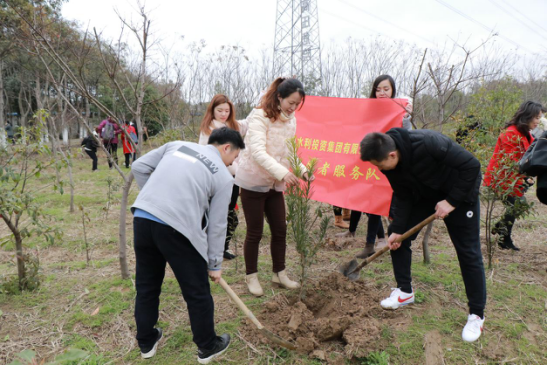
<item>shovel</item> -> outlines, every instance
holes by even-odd
[[[294,345],[266,329],[253,314],[241,300],[228,284],[227,284],[223,278],[220,279],[220,284],[229,296],[244,313],[256,326],[261,334],[263,335],[272,342],[286,348],[291,350],[295,350],[296,348]]]
[[[390,249],[388,245],[387,245],[381,249],[358,265],[356,258],[344,264],[339,267],[339,272],[349,279],[349,280],[353,281],[358,280],[361,269],[380,256]],[[408,238],[420,230],[431,222],[436,219],[435,214],[433,214],[406,232],[394,242],[401,242]]]

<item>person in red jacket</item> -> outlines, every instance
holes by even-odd
[[[135,160],[135,150],[126,135],[122,133],[121,136],[123,147],[123,152],[125,156],[125,167],[128,168],[131,166],[130,159],[131,157],[133,163]],[[125,123],[123,127],[126,131],[128,135],[132,138],[135,144],[139,143],[138,142],[137,136],[135,128],[131,125],[129,121],[125,121]]]
[[[511,249],[519,251],[519,248],[514,245],[511,237],[513,225],[516,219],[514,208],[517,200],[525,200],[524,193],[528,187],[533,183],[532,179],[528,179],[527,176],[519,174],[516,166],[516,171],[509,171],[504,167],[505,163],[509,159],[518,162],[530,145],[533,139],[530,131],[534,129],[539,125],[543,113],[547,109],[537,102],[527,101],[520,105],[518,110],[512,118],[506,125],[506,130],[502,132],[497,141],[493,155],[488,165],[485,176],[484,185],[493,187],[500,186],[506,191],[513,186],[513,190],[503,198],[503,203],[507,208],[505,214],[493,229],[493,234],[499,234],[498,245],[503,249]]]

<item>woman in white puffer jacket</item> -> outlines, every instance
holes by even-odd
[[[248,131],[245,139],[246,149],[240,154],[235,183],[241,187],[241,199],[247,226],[247,231],[244,246],[244,255],[246,266],[246,282],[251,293],[256,296],[263,296],[263,291],[258,280],[257,269],[259,245],[263,232],[264,218],[265,214],[271,229],[271,252],[273,264],[273,272],[272,283],[290,289],[299,288],[299,284],[289,279],[285,271],[286,235],[287,228],[284,195],[285,185],[298,183],[298,179],[289,169],[287,140],[295,135],[296,127],[295,110],[304,102],[305,94],[302,82],[293,78],[279,78],[274,81],[260,101],[260,105],[248,118]]]

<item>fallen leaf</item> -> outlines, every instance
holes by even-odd
[[[100,307],[97,307],[91,314],[91,316],[94,316],[98,314],[100,309]]]

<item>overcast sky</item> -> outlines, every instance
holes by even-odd
[[[488,37],[491,31],[499,34],[496,42],[509,51],[517,50],[520,55],[542,58],[546,63],[547,51],[547,0],[541,0],[396,0],[390,1],[368,0],[317,0],[319,11],[320,38],[323,45],[344,40],[349,37],[361,39],[377,36],[406,41],[424,48],[432,48],[451,39],[473,46],[479,44]],[[210,47],[238,44],[251,51],[271,46],[274,40],[276,7],[277,0],[181,0],[158,0],[145,2],[147,8],[151,10],[152,30],[165,42],[177,46],[184,43],[180,40],[183,35],[185,44],[203,39]],[[135,17],[136,0],[70,0],[63,7],[63,16],[68,19],[76,20],[84,27],[90,26],[103,30],[104,35],[115,37],[119,34],[120,24],[114,10],[115,8],[126,18]]]

